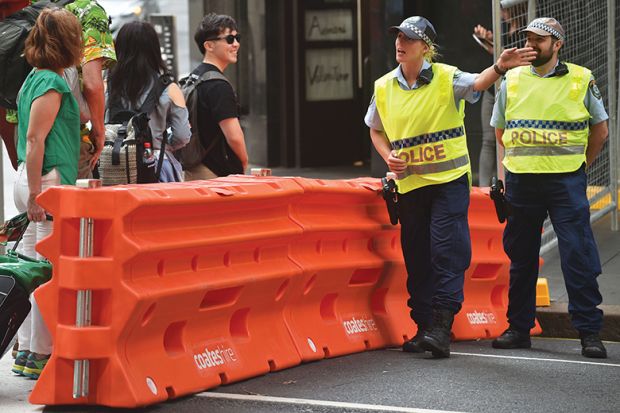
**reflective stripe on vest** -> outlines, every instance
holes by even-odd
[[[559,156],[581,154],[585,152],[585,145],[576,145],[574,146],[551,146],[529,147],[514,147],[505,149],[505,155],[517,157],[522,156]]]
[[[463,155],[463,156],[453,159],[446,161],[439,162],[430,164],[418,165],[409,165],[404,173],[400,174],[400,178],[402,179],[411,175],[416,174],[420,175],[425,174],[433,174],[447,171],[459,168],[465,166],[469,164],[469,155]]]
[[[403,90],[399,85],[394,71],[375,81],[375,103],[391,148],[408,164],[405,173],[399,175],[397,182],[399,192],[404,193],[429,185],[451,182],[466,173],[471,174],[462,110],[464,102],[457,108],[455,104],[453,88],[453,80],[456,67],[436,63],[432,64],[433,78],[430,83],[413,90]]]
[[[428,143],[432,143],[437,142],[448,139],[455,138],[462,136],[466,133],[463,127],[460,127],[421,135],[392,142],[391,143],[392,149],[401,149]]]
[[[546,120],[511,120],[506,123],[505,129],[526,128],[540,129],[563,130],[581,130],[585,129],[589,127],[588,121],[574,122],[548,121]]]
[[[567,64],[569,71],[567,75],[542,78],[532,73],[530,67],[517,68],[508,72],[506,79],[506,124],[502,138],[505,148],[504,167],[514,173],[559,173],[576,171],[584,162],[589,132],[589,114],[584,102],[591,74],[588,69],[572,64]]]

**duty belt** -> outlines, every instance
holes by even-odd
[[[510,120],[506,122],[505,129],[525,128],[540,129],[565,130],[570,131],[585,130],[588,126],[588,120],[575,122],[561,121],[537,120],[520,119],[518,120]]]
[[[510,156],[514,157],[523,156],[555,156],[568,155],[583,154],[585,151],[585,145],[572,145],[570,146],[546,146],[524,147],[511,147],[505,149],[505,156]]]
[[[460,137],[465,134],[463,126],[455,128],[440,131],[424,134],[391,142],[392,149],[401,149],[429,143],[433,143],[449,139]]]
[[[399,179],[402,179],[408,176],[415,174],[421,175],[426,174],[430,174],[448,171],[459,168],[468,164],[469,164],[469,156],[466,154],[456,158],[445,161],[427,164],[417,165],[409,165],[403,174],[399,174]]]

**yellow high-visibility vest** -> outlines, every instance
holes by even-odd
[[[566,75],[542,78],[532,73],[530,67],[521,67],[509,71],[506,77],[506,109],[505,116],[506,122],[502,139],[505,149],[504,165],[507,170],[514,173],[559,173],[576,171],[586,160],[586,151],[589,133],[589,123],[590,115],[584,103],[591,74],[589,69],[572,64],[567,64],[569,71]]]
[[[453,88],[453,80],[456,67],[435,63],[432,65],[433,77],[430,83],[413,90],[404,90],[398,85],[398,81],[393,71],[383,76],[375,82],[375,101],[386,135],[390,142],[392,149],[397,151],[399,157],[407,162],[407,170],[397,178],[398,192],[403,193],[425,186],[450,182],[467,173],[471,179],[471,171],[464,124],[464,104],[462,100],[458,111],[455,104]]]

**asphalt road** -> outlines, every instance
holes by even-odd
[[[609,358],[604,360],[587,359],[581,356],[578,340],[534,338],[532,350],[492,350],[488,341],[453,343],[451,359],[434,360],[428,355],[414,355],[391,349],[367,352],[310,363],[292,368],[135,411],[148,412],[232,412],[238,413],[297,412],[458,412],[619,412],[620,406],[620,343],[607,343]],[[25,399],[34,382],[7,374],[10,364],[7,356],[0,363],[0,405],[11,412],[109,412],[118,410],[88,407],[37,407],[28,405]]]

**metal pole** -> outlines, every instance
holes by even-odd
[[[620,83],[616,77],[616,69],[615,65],[616,61],[615,28],[615,0],[607,0],[607,36],[608,80],[609,120],[609,136],[610,182],[611,200],[614,207],[611,213],[611,227],[612,231],[618,231],[618,144],[620,124],[616,123],[620,120],[620,106],[616,100],[620,93]],[[614,83],[618,81],[618,86]],[[618,90],[618,95],[615,94]]]
[[[536,4],[537,6],[536,0],[528,0],[528,23],[535,19],[536,17]]]
[[[89,377],[90,369],[89,360],[74,360],[73,398],[87,397],[89,388]],[[86,327],[91,325],[91,316],[92,294],[92,290],[79,290],[77,293],[76,316],[76,327]],[[79,258],[93,257],[94,222],[93,218],[80,218],[80,229]],[[101,187],[101,181],[93,179],[83,179],[77,181],[76,186],[85,189]]]

